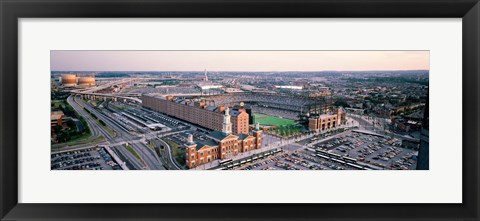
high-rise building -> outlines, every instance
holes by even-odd
[[[426,105],[424,111],[424,117],[422,123],[422,127],[420,137],[420,145],[417,162],[417,166],[416,169],[419,170],[429,170],[429,108],[428,95]]]

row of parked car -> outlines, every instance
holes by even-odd
[[[283,154],[271,157],[267,159],[262,161],[262,159],[258,161],[261,161],[259,162],[252,162],[251,165],[248,166],[242,169],[247,170],[252,170],[258,167],[276,162],[280,160],[280,159],[288,156],[289,155],[285,153]]]

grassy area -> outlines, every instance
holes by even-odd
[[[155,149],[155,145],[151,142],[150,141],[147,145],[150,149],[154,150]]]
[[[106,139],[102,136],[104,135],[102,135],[97,138],[91,141],[94,143],[103,141]]]
[[[66,103],[63,102],[53,102],[52,101],[51,106],[52,109],[61,108],[63,104],[64,105]]]
[[[175,158],[176,162],[177,162],[181,165],[185,165],[185,152],[184,150],[179,148],[180,146],[180,145],[176,143],[169,139],[164,139],[164,140],[172,149],[173,155]]]
[[[274,125],[278,126],[291,125],[295,124],[295,121],[290,119],[285,119],[277,117],[275,117],[263,114],[253,114],[254,118],[254,123],[258,123],[257,122],[263,125]]]
[[[105,126],[102,124],[101,123],[102,128],[108,132],[111,136],[114,136],[115,135],[113,129],[112,129],[109,127],[105,125]]]
[[[91,113],[88,109],[84,108],[83,107],[84,111],[85,111],[91,115],[101,126],[104,130],[105,130],[112,136],[116,135],[115,134],[113,130],[114,129],[112,129],[106,125],[106,123],[102,120],[98,118],[95,114]]]
[[[69,128],[65,130],[58,126],[51,132],[56,135],[58,140],[58,144],[65,144],[63,145],[55,145],[57,149],[62,146],[78,144],[76,143],[81,143],[81,141],[87,140],[92,134],[89,127],[84,118],[77,113],[65,100],[60,101],[51,103],[51,110],[62,110],[65,115],[79,119],[84,126],[85,130],[78,132],[76,130],[76,125],[71,121],[67,121]]]
[[[271,134],[282,137],[287,138],[302,134],[305,129],[303,126],[299,125],[283,125],[273,129],[269,130],[268,133]]]
[[[139,155],[130,145],[126,145],[126,149],[131,153],[139,160],[143,162],[143,161]]]
[[[95,139],[90,141],[90,140],[87,139],[92,135],[88,134],[86,134],[82,136],[75,140],[64,143],[60,143],[54,144],[51,145],[52,150],[58,150],[62,148],[72,146],[84,144],[89,144],[94,145],[105,140],[105,138],[101,135]]]

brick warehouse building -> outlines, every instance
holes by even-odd
[[[146,95],[142,95],[141,98],[142,102],[142,106],[183,120],[207,128],[218,131],[222,131],[223,127],[223,120],[226,107],[224,106],[208,106],[203,100],[191,100],[179,98],[171,96],[162,97],[158,97]],[[243,108],[238,110],[229,110],[229,115],[231,116],[232,130],[232,134],[248,134],[249,116]]]
[[[183,120],[192,123],[214,130],[206,136],[212,139],[195,143],[192,135],[189,135],[187,142],[184,146],[186,153],[186,163],[189,169],[197,166],[217,160],[227,159],[242,153],[262,148],[262,130],[259,129],[259,123],[249,135],[249,115],[245,109],[232,110],[225,106],[208,106],[204,101],[192,99],[188,100],[171,96],[161,97],[142,95],[142,106]]]

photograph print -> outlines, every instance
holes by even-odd
[[[430,51],[99,51],[55,50],[50,52],[51,122],[51,170],[311,170],[429,170],[429,65]]]

